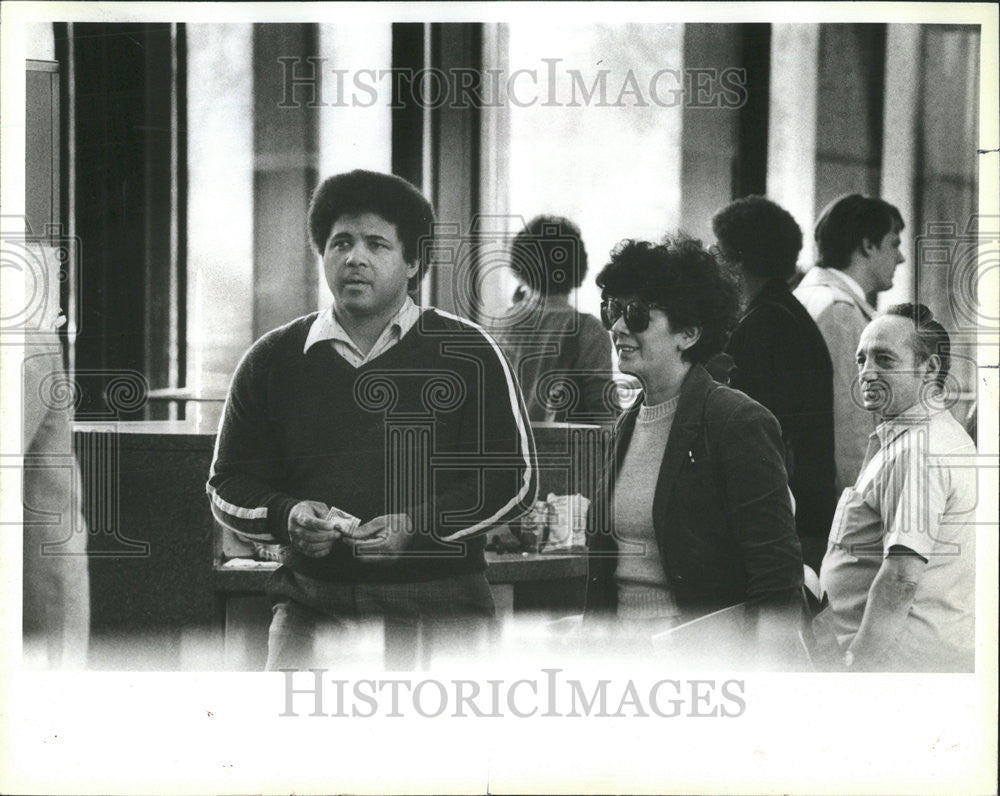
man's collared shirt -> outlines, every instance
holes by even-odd
[[[374,359],[387,351],[400,341],[416,323],[420,315],[420,309],[408,295],[402,306],[390,320],[367,355],[363,354],[337,319],[332,304],[316,318],[309,330],[304,346],[303,353],[307,352],[316,343],[326,341],[350,364],[356,368]]]
[[[849,291],[862,308],[863,307],[870,316],[874,316],[877,311],[868,302],[866,295],[858,282],[849,275],[843,271],[834,269],[827,269],[827,275],[835,280],[840,281],[845,289]]]
[[[895,669],[942,668],[953,671],[971,667],[974,644],[975,511],[977,494],[974,464],[975,446],[962,427],[946,410],[933,413],[911,411],[879,425],[872,436],[880,445],[851,488],[845,490],[838,505],[821,574],[821,584],[828,597],[839,643],[846,646],[858,632],[872,583],[891,547],[898,545],[912,550],[927,561],[903,629],[889,653],[888,665]]]

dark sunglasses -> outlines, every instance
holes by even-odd
[[[601,302],[601,319],[605,328],[610,331],[616,322],[624,315],[625,323],[628,330],[633,333],[640,333],[645,331],[649,325],[651,308],[664,309],[662,306],[640,300],[634,300],[624,304],[614,299],[606,299]]]

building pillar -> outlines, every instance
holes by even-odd
[[[915,192],[915,168],[918,144],[917,131],[920,78],[920,26],[916,25],[887,25],[884,105],[883,150],[880,196],[898,208],[906,225],[901,235],[901,249],[907,260],[897,268],[893,288],[878,295],[879,310],[896,303],[912,302],[915,296],[914,239],[916,235],[917,207]]]
[[[188,362],[187,384],[196,395],[224,396],[236,364],[254,339],[253,314],[254,301],[253,136],[253,74],[245,66],[252,61],[253,30],[250,24],[193,24],[187,26],[188,54],[187,250]]]
[[[767,188],[768,196],[790,212],[802,229],[804,241],[799,263],[809,268],[815,261],[813,231],[815,223],[816,134],[820,24],[773,24],[772,37]]]
[[[392,104],[390,75],[379,80],[378,74],[392,69],[392,25],[364,25],[339,23],[319,25],[318,67],[321,71],[322,100],[324,105],[315,110],[318,122],[319,180],[347,171],[363,169],[387,173],[392,171]],[[324,309],[331,303],[332,297],[316,257],[317,309]],[[355,75],[362,83],[364,90],[355,88]],[[342,81],[343,93],[338,90]]]
[[[318,26],[308,24],[254,25],[253,54],[253,230],[254,338],[314,309],[317,303],[316,260],[308,241],[306,221],[310,197],[317,184],[317,108],[322,111],[321,83],[314,79],[323,65],[316,61]]]

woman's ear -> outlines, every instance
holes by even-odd
[[[681,351],[688,350],[697,343],[700,338],[702,330],[701,327],[691,327],[680,330],[680,343],[679,347]]]

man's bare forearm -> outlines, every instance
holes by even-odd
[[[848,650],[853,659],[852,668],[863,670],[875,668],[901,631],[916,593],[918,578],[910,566],[901,566],[897,560],[886,558],[871,587],[860,628]]]

